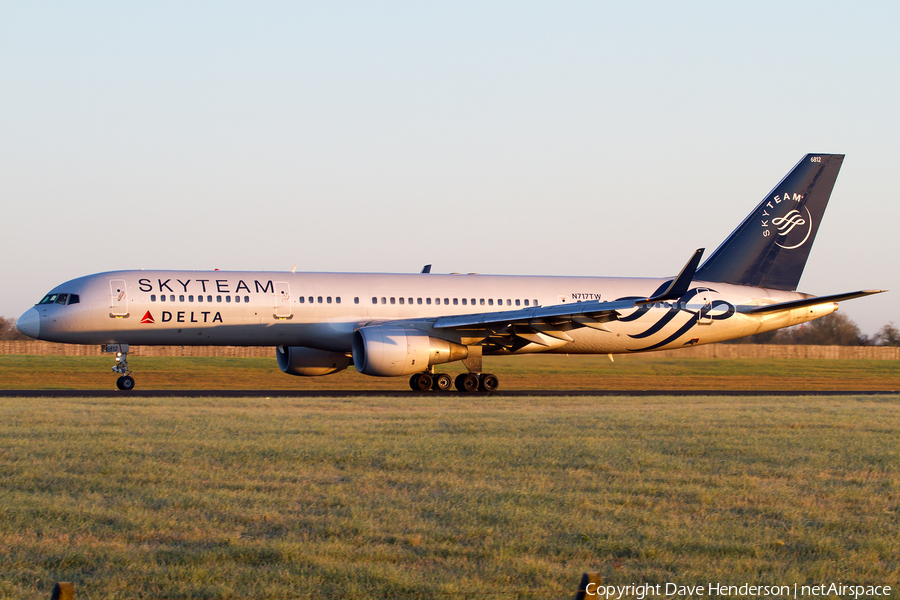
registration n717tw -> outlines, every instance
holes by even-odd
[[[429,267],[416,274],[396,274],[126,270],[79,277],[55,287],[17,321],[18,330],[35,339],[74,344],[98,344],[117,355],[114,368],[119,389],[133,389],[135,382],[127,362],[128,349],[136,345],[218,345],[273,346],[280,370],[295,376],[323,376],[354,366],[362,374],[381,377],[408,377],[413,390],[447,390],[454,385],[452,378],[434,367],[461,360],[467,372],[456,377],[455,388],[465,392],[497,390],[499,377],[483,371],[483,356],[532,353],[607,354],[646,352],[713,343],[803,323],[834,312],[838,302],[883,291],[864,290],[817,297],[796,290],[840,169],[844,155],[808,154],[788,173],[701,265],[703,249],[696,250],[676,275],[663,278],[629,278],[431,274]]]

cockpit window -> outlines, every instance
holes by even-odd
[[[48,294],[41,299],[38,303],[39,305],[54,304],[68,305],[80,303],[79,295],[62,293],[63,294]]]

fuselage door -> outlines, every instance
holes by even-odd
[[[703,302],[703,304],[698,314],[698,319],[697,323],[700,325],[710,325],[713,321],[713,317],[711,313],[712,308],[711,293],[709,290],[699,290],[698,298]]]
[[[275,316],[279,318],[287,318],[291,316],[291,294],[289,282],[275,282]]]
[[[110,301],[110,314],[114,316],[123,316],[127,314],[128,308],[128,302],[125,279],[113,279],[109,281],[111,294]]]

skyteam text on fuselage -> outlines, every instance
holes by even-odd
[[[459,391],[494,391],[500,383],[496,375],[482,372],[483,355],[540,353],[611,354],[671,349],[723,341],[806,322],[834,312],[837,302],[884,291],[867,290],[817,297],[796,290],[843,160],[843,155],[809,154],[769,193],[701,266],[702,249],[694,252],[675,278],[624,278],[431,274],[429,265],[417,274],[309,273],[158,271],[117,271],[80,277],[57,286],[16,322],[20,331],[33,338],[61,343],[99,344],[116,355],[117,387],[128,390],[135,386],[126,358],[133,345],[220,345],[275,346],[278,365],[287,374],[316,377],[340,371],[352,364],[363,374],[374,376],[409,376],[413,390],[447,390],[454,384],[448,374],[435,372],[435,366],[461,360],[468,372],[455,378]]]

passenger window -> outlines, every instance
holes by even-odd
[[[245,303],[249,303],[249,296],[244,296],[244,301]]]
[[[413,303],[413,298],[408,298],[408,304],[412,305]]]
[[[298,301],[300,304],[305,303],[305,297],[301,296],[299,296]]]
[[[529,300],[527,299],[524,300],[524,305],[527,306],[529,306]]]
[[[382,305],[386,304],[386,299],[385,297],[381,297],[381,303]]]
[[[471,300],[471,305],[475,306],[474,305],[476,304],[476,300],[477,299],[473,298]]]
[[[488,299],[488,305],[493,306],[493,299]]]
[[[390,300],[390,304],[394,305],[396,300],[395,297],[391,297]]]
[[[533,305],[535,306],[539,306],[537,305],[539,304],[537,299],[534,299],[533,301]]]
[[[359,304],[359,297],[355,297],[354,300],[354,304]]]
[[[155,294],[151,294],[150,298],[151,302],[155,302],[156,300],[156,296]]]
[[[479,304],[482,306],[486,305],[485,304],[485,299],[483,298],[481,298]]]
[[[68,295],[69,294],[60,294],[57,299],[56,302],[57,304],[61,304],[65,305],[67,301]]]
[[[467,299],[463,298],[462,301],[462,305],[467,305]]]
[[[422,305],[423,301],[422,298],[417,298],[417,303],[418,305]]]
[[[454,298],[453,301],[453,305],[458,305],[459,303],[457,298]]]
[[[179,301],[182,302],[186,301],[185,300],[185,296],[184,295],[180,295],[179,297]]]
[[[166,296],[163,294],[160,295],[160,300],[161,302],[165,302],[166,300]]]
[[[432,304],[432,300],[429,296],[429,298],[426,298],[426,305],[430,305]]]
[[[405,299],[402,297],[399,298],[399,302],[401,305],[405,304]]]
[[[308,301],[310,304],[314,303],[314,297],[310,296],[309,298],[308,296]]]
[[[194,303],[194,297],[193,295],[189,295],[188,297],[188,301],[192,303],[193,301]]]
[[[216,301],[220,303],[222,302],[222,297],[221,295],[217,295],[216,297]]]
[[[235,296],[234,301],[237,303],[239,303],[241,299],[241,297],[239,296]]]
[[[341,299],[340,297],[336,297],[335,300],[336,300],[336,304],[340,304],[341,303]]]
[[[232,302],[231,301],[231,296],[225,296],[225,301],[228,303]]]
[[[377,304],[377,299],[378,298],[374,297],[372,299],[372,304]]]
[[[199,302],[203,302],[204,301],[204,297],[202,295],[198,295],[197,297],[197,301]]]
[[[444,298],[444,305],[449,305],[449,298]]]
[[[515,305],[518,306],[520,306],[520,300],[518,299],[515,300]]]
[[[207,298],[207,302],[211,302],[210,303],[214,300],[212,300],[212,295],[208,295]]]
[[[323,296],[322,298],[321,296],[317,298],[318,302],[318,303],[322,303],[323,301]]]
[[[174,302],[175,300],[175,296],[173,293],[169,298],[171,302]]]
[[[68,304],[70,305],[79,303],[80,301],[79,295],[74,294],[70,294]]]
[[[327,297],[326,300],[327,303],[330,304],[332,303],[332,297]]]

